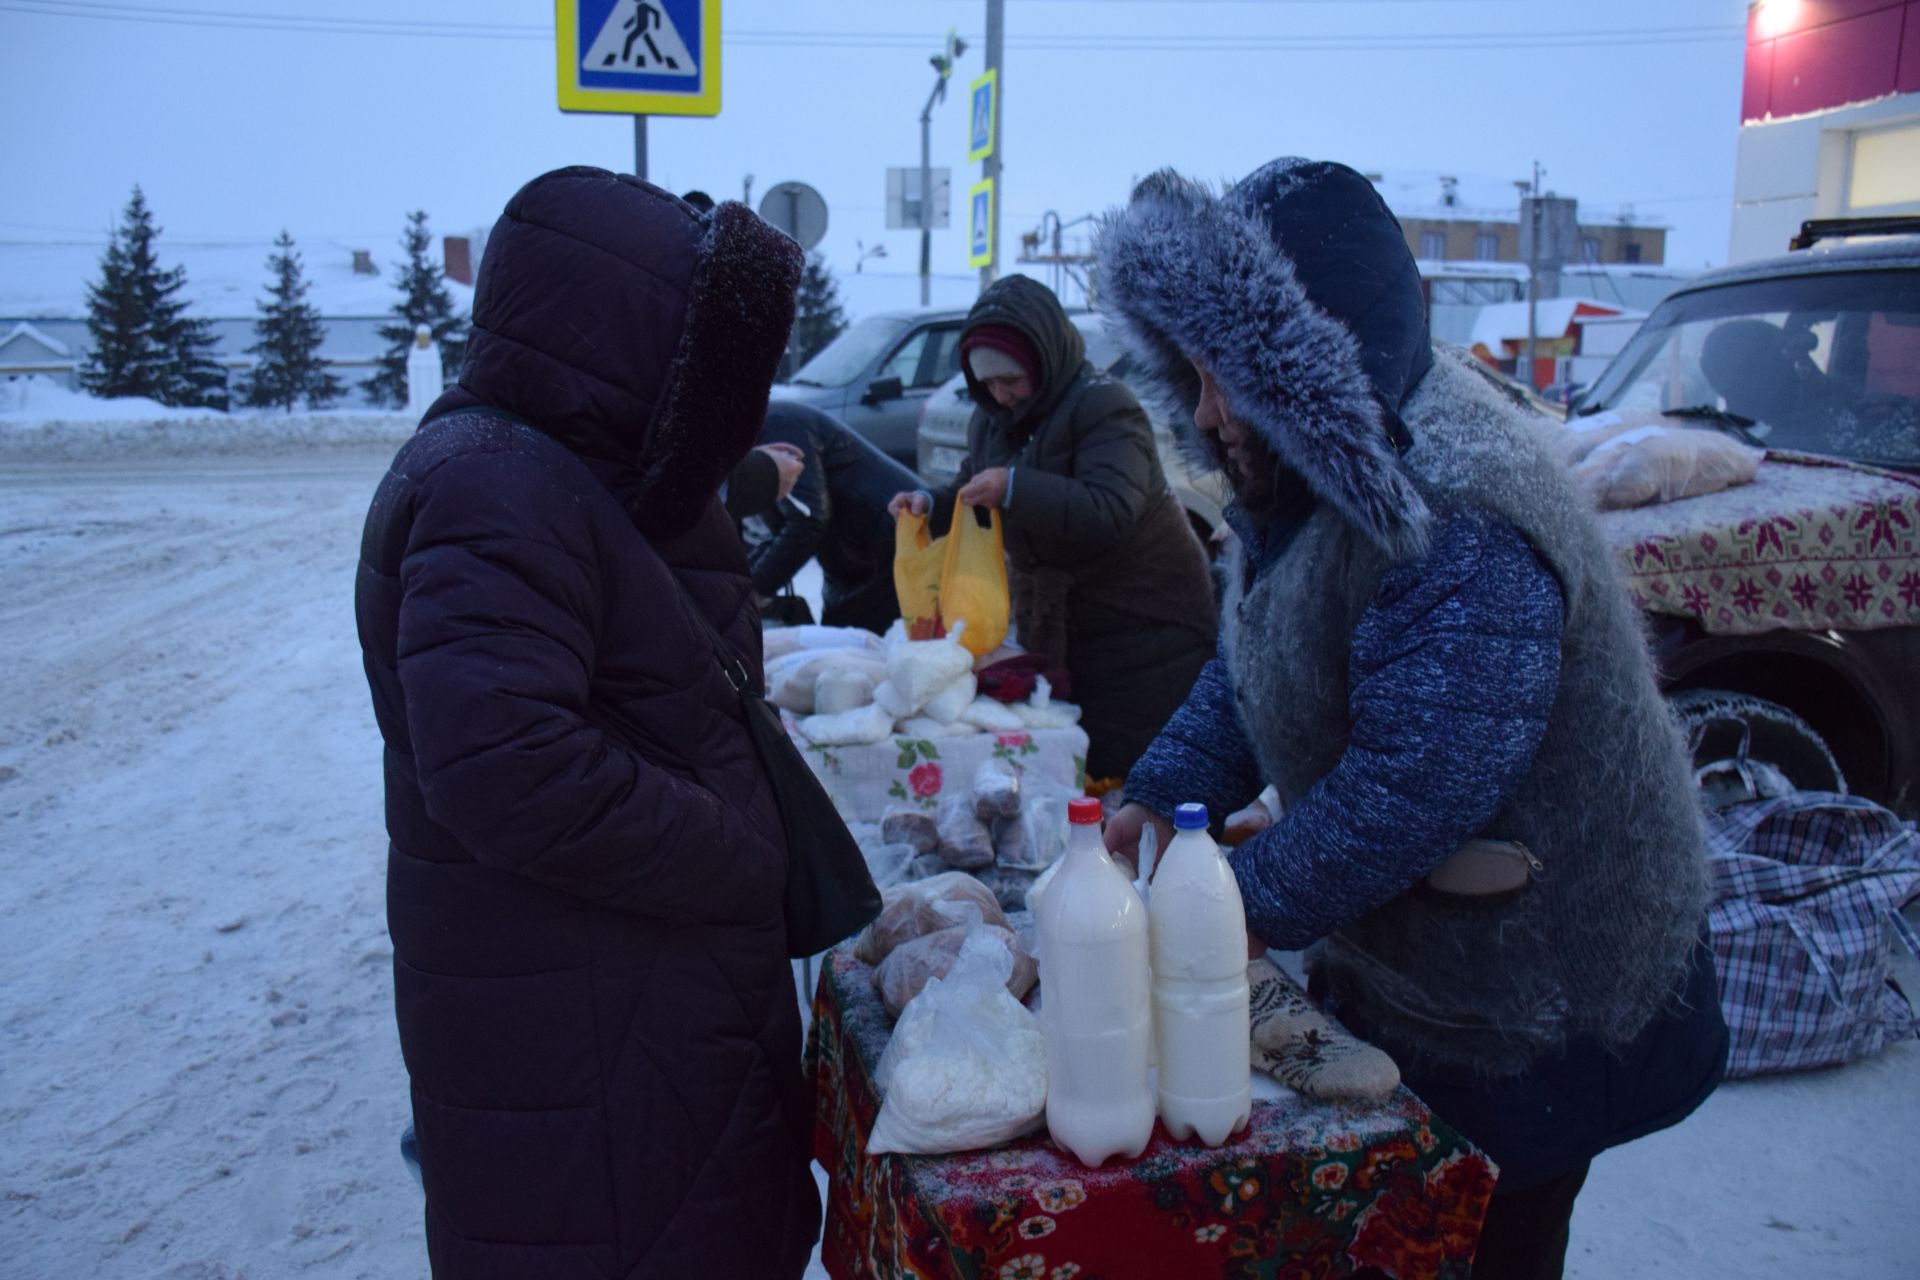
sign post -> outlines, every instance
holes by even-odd
[[[998,272],[997,251],[998,242],[999,188],[1003,159],[1001,140],[1002,122],[1005,112],[1005,85],[1001,75],[1004,26],[1004,0],[987,0],[986,24],[985,75],[973,82],[974,98],[970,134],[970,159],[981,160],[981,178],[992,186],[993,195],[989,198],[991,226],[987,234],[988,252],[985,261],[974,263],[980,267],[980,286],[983,290],[994,281]],[[983,146],[979,139],[980,95],[983,89],[987,96],[985,127],[988,135]]]
[[[628,114],[635,116],[635,172],[645,179],[647,166],[646,116],[651,115],[715,116],[720,112],[721,38],[720,0],[556,0],[557,103],[562,111]]]

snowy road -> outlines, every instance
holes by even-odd
[[[8,657],[0,711],[0,1149],[0,1276],[195,1280],[298,1275],[396,1280],[426,1273],[417,1195],[394,1151],[407,1100],[391,1016],[377,745],[354,638],[350,592],[361,518],[391,447],[212,461],[159,457],[25,466],[0,462],[0,640]],[[1920,1045],[1909,1041],[1841,1071],[1729,1085],[1682,1127],[1601,1158],[1578,1207],[1568,1275],[1582,1279],[1760,1280],[1813,1275],[1867,1279],[1909,1274],[1920,1245],[1911,1149],[1920,1138]]]
[[[6,1273],[159,1277],[420,1275],[425,1267],[416,1194],[393,1150],[407,1105],[390,1008],[377,747],[352,629],[351,588],[360,520],[390,449],[313,459],[45,466],[0,471],[0,643],[11,657],[0,716],[0,812],[8,837],[0,965],[8,976],[0,1018],[6,1140],[0,1147]]]

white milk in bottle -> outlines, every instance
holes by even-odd
[[[1247,936],[1242,901],[1233,872],[1208,832],[1206,806],[1188,803],[1176,807],[1174,836],[1163,853],[1154,876],[1150,915],[1151,960],[1159,1113],[1170,1134],[1181,1139],[1196,1135],[1207,1146],[1217,1146],[1247,1124],[1250,1116],[1249,1007]]]
[[[1148,925],[1144,903],[1102,844],[1100,801],[1084,797],[1069,804],[1070,833],[1066,850],[1037,910],[1041,994],[1040,1017],[1046,1040],[1048,1067],[1047,1121],[1053,1140],[1088,1166],[1097,1167],[1111,1156],[1137,1157],[1150,1140],[1156,1110],[1147,1074],[1151,1027]]]

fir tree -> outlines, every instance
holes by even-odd
[[[808,257],[797,295],[797,309],[792,341],[794,367],[802,365],[847,328],[847,320],[838,296],[837,285],[822,256],[815,254]]]
[[[340,396],[342,388],[319,354],[326,333],[317,309],[305,301],[309,286],[303,277],[302,263],[289,233],[283,230],[275,243],[277,252],[269,257],[267,265],[274,278],[268,296],[259,300],[260,317],[254,324],[257,341],[245,350],[259,358],[244,387],[245,402],[254,408],[280,404],[290,413],[301,399],[311,408],[323,408]]]
[[[94,346],[80,369],[81,386],[91,394],[108,397],[145,396],[169,405],[226,407],[225,373],[210,356],[217,343],[209,322],[186,315],[187,303],[178,296],[186,284],[185,268],[161,269],[154,247],[160,232],[137,184],[102,259],[100,282],[89,286],[87,326]]]
[[[408,225],[401,242],[407,256],[394,281],[404,297],[395,314],[400,318],[396,323],[379,327],[378,334],[389,343],[375,375],[361,384],[375,404],[406,405],[406,365],[417,325],[427,324],[440,350],[444,367],[451,372],[459,369],[464,354],[466,319],[457,315],[445,284],[444,271],[430,262],[427,252],[432,242],[424,210],[408,214]]]

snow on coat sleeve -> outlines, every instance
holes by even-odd
[[[1217,820],[1247,804],[1263,787],[1258,761],[1240,723],[1226,662],[1217,656],[1205,664],[1184,702],[1134,765],[1126,778],[1125,796],[1170,819],[1178,803],[1204,802]]]
[[[594,564],[575,551],[592,546],[583,521],[549,493],[511,489],[516,477],[502,467],[440,467],[422,491],[402,565],[397,662],[417,772],[428,817],[455,835],[479,861],[593,900],[648,915],[705,921],[733,920],[756,871],[746,857],[715,857],[720,850],[745,850],[757,843],[711,792],[649,761],[593,723],[588,714],[601,597]],[[500,532],[497,511],[513,512],[513,529]],[[662,607],[663,626],[676,615]]]
[[[1349,663],[1350,739],[1339,761],[1271,826],[1238,847],[1231,856],[1252,931],[1273,947],[1300,949],[1405,891],[1476,834],[1501,810],[1528,769],[1542,737],[1557,689],[1564,604],[1558,580],[1511,526],[1458,516],[1440,525],[1428,556],[1388,574],[1353,634]]]
[[[1045,548],[1052,563],[1065,563],[1095,556],[1125,541],[1157,495],[1150,486],[1158,470],[1151,424],[1131,394],[1115,384],[1093,389],[1082,400],[1071,425],[1074,436],[1070,476],[1031,466],[1019,466],[1016,494],[1008,510],[1009,519],[1018,519],[1030,541]]]

